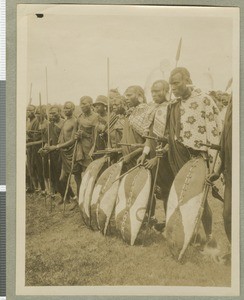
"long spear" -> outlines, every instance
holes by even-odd
[[[30,89],[30,93],[28,106],[29,105],[32,103],[32,84],[31,82]]]
[[[197,233],[199,229],[202,219],[202,217],[204,209],[207,199],[210,188],[211,185],[206,181],[205,180],[203,191],[203,199],[194,225],[195,229],[194,227],[193,233],[191,239],[194,237],[193,245],[194,244],[196,243]],[[212,173],[213,172],[216,165],[218,156],[219,155],[219,151],[218,149],[215,155],[213,163],[211,167],[209,165],[209,161],[208,164],[208,175]],[[179,254],[178,260],[179,262],[182,258],[185,252]],[[221,137],[220,138],[221,140]],[[220,146],[220,143],[219,144]]]
[[[112,184],[117,181],[119,180],[134,170],[139,167],[143,165],[140,163],[136,165],[130,169],[126,172],[124,173],[113,181]]]
[[[176,63],[175,67],[177,67],[179,59],[180,59],[181,50],[182,42],[182,38],[180,38],[180,40],[177,51],[176,56]]]
[[[111,148],[110,135],[110,101],[109,97],[110,85],[110,72],[109,72],[110,70],[109,57],[107,59],[107,85],[108,101],[108,116],[107,127],[108,141],[107,148]]]
[[[163,154],[162,141],[156,138],[157,144],[158,144],[157,147],[156,154],[157,160],[156,169],[152,186],[151,191],[151,196],[149,200],[148,212],[148,216],[147,223],[146,232],[148,232],[150,220],[152,212],[152,206],[154,199],[154,194],[155,192],[157,179],[158,175],[160,160],[162,158]],[[182,38],[180,38],[179,44],[177,50],[175,59],[176,61],[175,68],[177,67],[179,59],[180,59],[181,50],[182,42]],[[172,89],[170,92],[170,101],[171,99],[172,93]],[[152,139],[154,139],[153,137]]]
[[[41,156],[42,162],[42,167],[43,179],[45,185],[45,175],[44,162],[44,158],[45,157]],[[39,91],[39,103],[40,115],[42,121],[42,105],[41,98],[41,94]],[[41,148],[45,147],[44,146],[43,132],[43,128],[42,127],[40,128],[41,132],[41,141],[42,139],[41,144],[42,144]],[[45,195],[45,208],[46,206],[46,193]]]
[[[178,65],[178,62],[180,58],[181,52],[182,42],[182,38],[180,38],[180,39],[177,50],[175,60],[175,69]],[[171,100],[172,94],[172,90],[171,88],[170,93],[169,99]]]
[[[30,180],[33,187],[34,189],[35,187],[34,181],[31,174],[30,165],[28,161],[28,153],[26,156],[26,162],[27,170],[29,174]],[[30,94],[29,99],[28,106],[31,105],[32,101],[32,84],[31,82],[30,89]],[[27,144],[26,142],[26,148],[27,146],[28,142]],[[27,131],[30,132],[30,130]],[[38,132],[37,130],[36,133]]]
[[[226,93],[227,91],[231,86],[233,81],[233,77],[232,79],[231,77],[227,84],[225,91]]]
[[[202,215],[204,210],[204,206],[207,200],[207,199],[211,184],[210,185],[207,181],[207,179],[204,184],[203,193],[203,198],[200,209],[198,213],[198,216],[195,223],[195,227],[193,232],[192,237],[195,236],[194,240],[194,244],[196,241],[196,234],[199,229],[200,224],[202,219]],[[203,144],[202,142],[202,145],[204,145],[217,151],[215,155],[214,160],[211,167],[208,160],[208,174],[209,175],[214,171],[217,161],[221,148],[221,142],[223,134],[223,130],[222,130],[219,141],[219,145],[209,144]],[[179,262],[180,261],[184,253],[181,253],[178,258]],[[218,198],[220,201],[221,196],[219,194],[220,197]],[[216,193],[216,188],[215,191]]]
[[[47,69],[47,65],[46,68],[46,95],[47,109],[46,109],[48,125],[47,123],[47,140],[48,148],[50,145],[50,127],[49,114],[49,110],[48,103],[49,105],[48,98],[48,82]],[[48,188],[50,196],[50,210],[52,213],[52,203],[51,186],[51,168],[50,157],[50,153],[48,153],[48,178],[49,176],[48,183]]]

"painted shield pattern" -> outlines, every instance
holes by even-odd
[[[93,161],[87,168],[83,176],[82,181],[80,188],[79,195],[79,205],[82,215],[84,221],[86,225],[90,227],[90,205],[93,191],[95,183],[99,175],[99,173],[104,166],[107,160],[106,156],[101,158]]]
[[[193,158],[184,165],[176,176],[171,188],[167,205],[166,224],[165,232],[167,243],[174,257],[180,260],[185,252],[191,240],[200,217],[204,200],[204,194],[205,180],[207,172],[207,168],[206,163],[202,157]]]
[[[112,165],[102,173],[97,182],[94,189],[92,197],[91,206],[91,225],[93,229],[99,229],[105,236],[111,216],[114,209],[118,191],[119,184],[119,180],[115,181],[120,175],[122,168],[123,162],[119,162]]]
[[[133,245],[135,241],[141,227],[146,211],[150,195],[151,183],[151,172],[143,167],[139,167],[134,170],[123,177],[119,186],[118,195],[115,208],[115,221],[117,230],[121,233],[122,238],[131,245]]]

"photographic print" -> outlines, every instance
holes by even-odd
[[[239,9],[230,7],[210,7],[103,5],[50,5],[18,4],[17,9],[17,160],[16,295],[198,295],[231,296],[239,294],[239,53]]]

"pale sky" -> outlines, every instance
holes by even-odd
[[[38,104],[38,93],[42,94],[43,104],[46,100],[46,65],[48,72],[48,102],[53,103],[63,103],[68,100],[78,104],[81,96],[90,95],[94,100],[100,94],[106,95],[108,90],[107,73],[107,56],[110,62],[109,75],[110,79],[109,88],[118,88],[122,94],[129,85],[140,85],[145,89],[148,100],[150,101],[150,89],[152,82],[162,78],[168,80],[169,72],[176,66],[175,58],[179,41],[182,36],[182,43],[181,54],[178,66],[187,67],[192,76],[193,83],[204,90],[224,90],[228,81],[232,76],[233,56],[233,20],[229,9],[212,8],[208,9],[198,8],[186,8],[144,7],[139,9],[134,7],[127,8],[123,7],[88,7],[73,5],[66,6],[56,5],[46,7],[32,5],[31,10],[20,10],[27,20],[27,68],[26,93],[29,97],[31,82],[32,84],[32,104]],[[44,12],[44,18],[38,19],[34,14]]]

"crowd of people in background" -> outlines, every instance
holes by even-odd
[[[141,149],[125,165],[128,170],[139,163],[151,170],[154,179],[157,160],[156,154],[159,141],[164,150],[164,154],[160,160],[159,171],[155,179],[157,183],[156,198],[163,200],[165,212],[170,189],[176,175],[185,163],[193,157],[200,155],[208,156],[210,173],[207,180],[210,184],[223,174],[225,182],[224,203],[224,218],[225,230],[228,238],[231,243],[231,199],[232,107],[232,97],[230,93],[218,91],[203,92],[193,84],[189,71],[185,68],[178,67],[171,71],[169,82],[162,80],[157,80],[152,84],[151,91],[153,101],[148,104],[142,87],[136,85],[128,87],[122,95],[116,88],[109,91],[108,96],[100,95],[95,100],[88,96],[81,96],[79,108],[71,101],[67,101],[62,105],[36,106],[29,104],[27,108],[26,121],[26,193],[39,193],[45,198],[47,194],[54,199],[59,192],[59,204],[63,203],[69,173],[73,173],[76,184],[75,191],[69,183],[66,201],[70,203],[70,211],[76,207],[83,174],[91,162],[105,153],[110,156],[112,164],[116,162],[123,157],[137,149]],[[208,241],[212,239],[212,214],[208,201],[206,201],[202,219]],[[218,145],[220,150],[220,162],[217,168],[211,169],[215,149],[211,150],[211,145]],[[150,221],[156,229],[161,230],[155,215],[156,199],[152,206]]]

